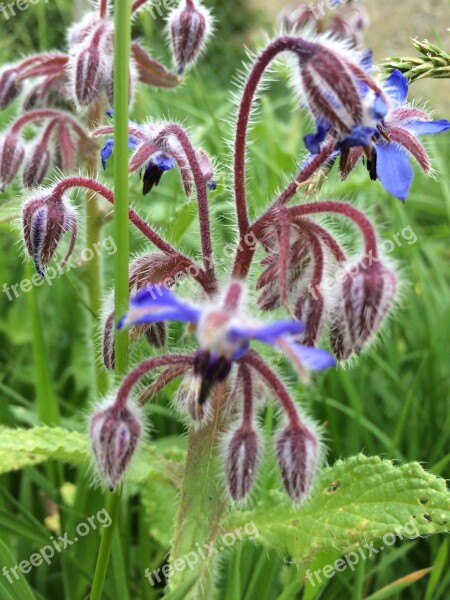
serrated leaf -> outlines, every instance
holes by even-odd
[[[281,491],[273,491],[250,512],[234,511],[226,525],[226,530],[231,532],[240,527],[245,532],[244,525],[253,521],[259,532],[258,543],[288,554],[296,561],[310,559],[319,551],[343,550],[353,545],[371,541],[404,528],[411,535],[426,535],[448,532],[450,520],[450,495],[443,480],[426,472],[417,462],[395,467],[391,461],[360,455],[344,460],[340,460],[320,474],[309,503],[295,510],[292,504]]]
[[[20,469],[26,466],[35,465],[50,459],[65,461],[75,465],[90,465],[91,457],[88,440],[86,434],[57,427],[40,426],[29,429],[0,427],[0,474]],[[159,450],[157,446],[148,445],[144,444],[131,465],[127,478],[130,482],[139,483],[147,481],[153,477],[158,477],[172,482],[177,485],[181,476],[180,467],[185,455],[183,450],[172,446]]]

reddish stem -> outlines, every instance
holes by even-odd
[[[149,1],[150,0],[135,0],[132,5],[132,10],[131,8],[132,13],[136,12],[142,5]]]
[[[107,16],[108,6],[108,0],[100,0],[99,9],[99,14],[101,18],[105,18]]]
[[[314,234],[316,237],[320,238],[323,243],[327,246],[335,258],[339,262],[343,262],[347,260],[347,258],[342,248],[333,236],[324,228],[311,220],[302,218],[301,221],[307,224],[307,230]],[[302,226],[300,222],[298,224]]]
[[[365,240],[365,252],[372,255],[374,259],[378,257],[378,249],[375,231],[369,219],[360,211],[349,204],[335,201],[317,201],[319,202],[308,203],[301,205],[288,208],[291,217],[296,217],[320,213],[336,213],[351,219],[359,228]]]
[[[30,122],[31,122],[53,117],[63,121],[67,121],[80,136],[88,141],[89,138],[79,123],[72,117],[68,114],[62,111],[49,109],[43,109],[28,112],[24,114],[15,121],[11,128],[10,132],[14,135],[18,134],[23,127]]]
[[[296,407],[289,393],[283,383],[270,367],[261,357],[258,353],[253,350],[249,350],[245,355],[242,360],[254,368],[263,378],[275,394],[287,416],[291,425],[295,427],[301,427],[301,422],[300,417]]]
[[[157,379],[140,393],[137,400],[139,405],[143,405],[165,387],[172,381],[187,371],[187,367],[183,364],[169,367],[159,375]]]
[[[211,235],[211,226],[210,222],[208,201],[207,184],[203,175],[197,155],[187,133],[182,127],[175,123],[170,123],[159,133],[155,143],[157,146],[167,135],[174,135],[179,142],[187,158],[193,176],[197,194],[201,241],[203,258],[205,270],[211,279],[212,285],[216,286],[217,282],[214,269],[213,254]]]
[[[251,432],[253,429],[253,386],[250,372],[247,366],[244,363],[240,365],[240,371],[243,387],[243,402],[242,429],[247,432]]]
[[[194,355],[182,354],[174,355],[164,355],[153,357],[141,363],[126,376],[121,385],[117,394],[114,406],[119,411],[126,406],[128,398],[133,387],[138,381],[142,377],[147,373],[157,368],[167,366],[171,367],[177,365],[184,365],[188,366],[192,365],[194,359]]]
[[[144,221],[131,209],[129,209],[129,219],[157,248],[166,254],[177,255],[183,263],[193,267],[193,272],[192,276],[196,279],[207,293],[211,293],[214,291],[209,280],[204,271],[200,269],[194,264],[192,260],[185,256],[168,243],[162,238]],[[53,194],[62,196],[65,192],[74,187],[81,187],[89,189],[105,198],[109,202],[114,205],[114,194],[110,189],[92,179],[83,177],[67,177],[59,182],[53,189]]]

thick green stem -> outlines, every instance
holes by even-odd
[[[94,331],[90,338],[95,340],[98,324],[98,319],[101,309],[103,297],[102,272],[102,261],[100,253],[94,249],[100,248],[102,229],[103,214],[96,194],[88,190],[86,197],[86,247],[93,249],[92,258],[87,264],[89,304],[95,320],[93,325]],[[100,348],[96,346],[94,350],[95,360],[94,364],[95,374],[96,397],[104,395],[108,389],[108,374],[102,363],[102,358]],[[96,148],[87,161],[88,177],[95,178],[98,171],[99,153]],[[101,103],[99,102],[89,111],[89,129],[93,128],[98,122],[101,116]]]
[[[129,69],[131,34],[131,0],[117,0],[115,4],[114,75],[114,141],[115,163],[114,192],[115,197],[114,212],[114,236],[117,249],[115,257],[115,314],[117,319],[126,312],[128,305],[129,228],[128,219],[128,130],[129,102]],[[104,582],[119,518],[120,500],[120,489],[109,498],[108,507],[112,522],[109,528],[104,529],[90,598],[94,600],[101,600]],[[116,332],[115,343],[115,354],[116,376],[118,379],[128,369],[128,334],[124,332]]]
[[[226,399],[225,386],[216,386],[213,402],[215,418],[208,426],[199,430],[190,429],[187,457],[179,507],[175,524],[175,529],[171,552],[170,563],[174,568],[169,570],[169,591],[176,590],[195,574],[199,577],[192,591],[186,596],[186,600],[193,598],[197,600],[211,600],[214,588],[214,571],[213,567],[214,555],[209,556],[205,545],[216,540],[221,531],[221,523],[228,507],[223,481],[219,474],[221,470],[218,453],[218,441],[224,430],[224,423],[221,417]],[[194,552],[198,560],[193,569],[175,570],[176,560],[189,554]],[[204,552],[205,559],[199,550]]]

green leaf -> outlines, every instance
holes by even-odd
[[[17,579],[11,571],[7,575],[12,579],[12,583],[8,580],[6,575],[3,575],[0,579],[0,591],[2,600],[36,600],[35,596],[28,584],[21,571],[17,568],[13,571],[17,574]],[[0,539],[0,564],[10,569],[18,564],[7,545]]]
[[[443,480],[426,472],[417,462],[395,467],[390,461],[358,455],[324,469],[319,476],[312,497],[303,507],[295,509],[284,493],[274,489],[251,511],[233,513],[226,524],[226,530],[231,532],[240,527],[245,537],[245,525],[253,521],[259,532],[258,543],[288,554],[296,561],[311,559],[320,551],[344,550],[352,546],[365,543],[398,531],[403,531],[403,538],[448,532],[450,519],[450,495]],[[386,543],[392,543],[392,535]]]
[[[178,499],[179,491],[173,483],[166,480],[157,480],[156,478],[141,488],[141,496],[150,535],[164,548],[169,548],[173,534],[173,527]]]
[[[0,427],[0,474],[20,469],[27,466],[39,464],[50,459],[69,462],[74,465],[89,465],[91,461],[91,455],[88,440],[86,434],[57,427],[40,426],[29,429]],[[157,446],[143,445],[131,465],[127,478],[130,482],[137,483],[145,482],[154,477],[168,481],[178,485],[181,477],[181,465],[185,456],[184,451],[171,445],[160,450]]]

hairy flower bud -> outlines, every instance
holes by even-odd
[[[307,291],[300,296],[296,303],[295,310],[295,315],[297,319],[303,323],[305,327],[304,331],[299,334],[297,338],[298,343],[314,347],[319,340],[323,332],[327,312],[324,297],[321,289],[315,288]]]
[[[262,439],[260,433],[248,427],[238,427],[232,434],[227,443],[226,452],[226,475],[229,492],[232,498],[237,501],[245,498],[249,493],[253,487],[256,478],[257,470],[261,461],[262,447]]]
[[[66,205],[61,198],[50,194],[46,196],[29,200],[24,206],[22,211],[23,235],[26,248],[30,256],[34,261],[38,273],[43,277],[47,265],[53,256],[64,232],[70,231],[72,235],[69,251],[63,262],[67,261],[71,254],[76,240],[77,230],[77,224],[76,215],[72,208]]]
[[[25,151],[19,138],[11,133],[4,136],[0,137],[0,190],[4,190],[10,184],[17,174],[22,164],[25,155]]]
[[[294,501],[299,503],[304,501],[310,490],[316,470],[318,459],[318,441],[314,433],[307,428],[304,424],[298,425],[288,424],[281,432],[278,436],[276,443],[276,451],[283,482],[289,495]]]
[[[211,17],[209,11],[202,5],[191,0],[185,0],[184,6],[174,9],[169,16],[168,25],[170,36],[173,59],[180,75],[189,67],[194,64],[201,52],[210,33],[211,27]]]
[[[30,188],[36,187],[42,183],[50,167],[52,159],[49,149],[38,143],[37,142],[31,150],[25,162],[23,172],[23,182],[25,187]]]
[[[5,109],[18,96],[22,89],[22,83],[18,83],[16,80],[19,72],[16,68],[6,68],[0,74],[0,110]]]
[[[102,408],[92,416],[90,423],[90,438],[96,464],[100,477],[109,489],[113,491],[117,484],[122,480],[130,461],[136,450],[142,435],[142,428],[141,424],[142,416],[139,410],[110,404],[107,408]]]
[[[348,358],[353,353],[360,353],[374,337],[392,306],[397,288],[397,280],[395,274],[378,261],[367,265],[364,261],[358,263],[347,271],[344,277],[341,292],[341,302],[335,313],[330,337],[334,352],[337,358],[342,360]]]

